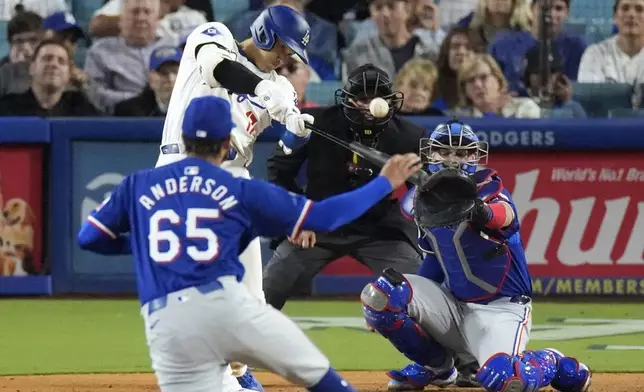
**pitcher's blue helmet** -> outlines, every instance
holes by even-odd
[[[478,137],[469,125],[456,120],[452,120],[438,125],[429,136],[429,138],[421,138],[419,154],[422,162],[428,164],[427,167],[430,172],[434,173],[446,167],[452,167],[457,168],[468,174],[472,174],[477,170],[477,166],[487,164],[488,150],[488,146],[487,142],[480,141]]]
[[[271,50],[275,45],[277,39],[279,39],[299,57],[304,63],[308,64],[308,57],[306,51],[306,47],[310,40],[310,28],[308,23],[303,16],[293,9],[287,6],[281,5],[266,7],[256,19],[250,27],[253,40],[255,45],[259,48],[265,50]]]

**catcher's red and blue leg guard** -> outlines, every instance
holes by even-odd
[[[447,371],[453,367],[453,359],[446,349],[428,335],[415,320],[406,313],[408,305],[413,297],[412,288],[403,275],[392,269],[386,269],[376,281],[365,286],[361,294],[361,299],[364,317],[368,325],[387,339],[404,355],[411,360],[422,366]]]
[[[586,392],[589,388],[591,381],[591,374],[587,366],[570,357],[564,357],[558,350],[548,349],[534,351],[528,350],[512,358],[508,354],[502,353],[496,354],[486,361],[477,374],[476,378],[488,392],[532,392],[549,385],[560,392]]]
[[[519,356],[512,357],[506,353],[497,353],[488,359],[481,367],[476,376],[476,379],[487,392],[535,392],[540,386],[541,375],[539,368],[529,363],[520,360]]]
[[[557,350],[550,348],[536,351],[541,357],[549,357],[551,362],[555,363],[555,370],[550,383],[550,386],[560,392],[587,392],[591,384],[591,371],[585,364],[581,363],[576,359],[571,357],[567,357]]]

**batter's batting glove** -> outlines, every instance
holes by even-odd
[[[298,137],[303,138],[308,138],[312,132],[307,128],[306,129],[305,123],[313,124],[314,120],[314,117],[308,114],[301,114],[298,109],[297,112],[290,113],[286,118],[285,125],[287,131],[293,134]]]
[[[281,138],[279,142],[279,145],[282,149],[286,155],[291,155],[292,151],[297,149],[307,143],[311,136],[309,135],[303,137],[299,137],[292,133],[287,130],[285,130],[282,134]]]
[[[290,89],[270,80],[263,80],[257,86],[255,91],[261,102],[266,108],[271,118],[286,126],[287,130],[299,137],[305,137],[310,135],[311,131],[305,127],[305,122],[313,123],[314,119],[311,115],[305,114],[301,114],[297,106],[296,100],[293,95],[294,91],[291,86]]]

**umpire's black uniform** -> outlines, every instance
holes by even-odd
[[[421,260],[421,255],[417,247],[417,229],[414,222],[406,220],[401,214],[399,201],[390,197],[380,202],[357,220],[329,233],[316,233],[316,247],[304,249],[284,239],[263,271],[263,286],[267,302],[280,310],[296,288],[309,283],[322,268],[339,257],[350,255],[367,266],[376,274],[380,274],[385,267],[393,267],[403,273],[417,273]],[[312,200],[321,200],[356,188],[379,174],[380,168],[354,156],[352,152],[316,134],[312,134],[308,144],[286,156],[279,147],[267,161],[268,180],[296,193],[303,193]],[[424,132],[422,128],[400,117],[386,118],[380,126],[374,127],[359,123],[359,116],[365,114],[364,108],[360,113],[346,110],[346,105],[340,104],[329,107],[304,110],[315,118],[315,125],[346,141],[359,140],[391,155],[413,152],[418,153],[419,140]],[[298,188],[295,181],[300,168],[308,158],[306,192]],[[378,87],[378,96],[387,96],[385,89]],[[378,75],[376,83],[383,83],[382,75]],[[355,71],[364,72],[364,66]]]

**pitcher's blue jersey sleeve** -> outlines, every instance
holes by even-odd
[[[312,201],[301,195],[295,194],[268,182],[259,180],[244,181],[242,199],[251,223],[253,232],[259,236],[271,237],[283,235],[296,236],[300,233],[303,224],[312,205]]]
[[[130,231],[128,209],[129,185],[131,181],[129,175],[121,182],[111,194],[88,218],[89,223],[90,223],[113,239],[117,238],[120,233],[126,233]]]

